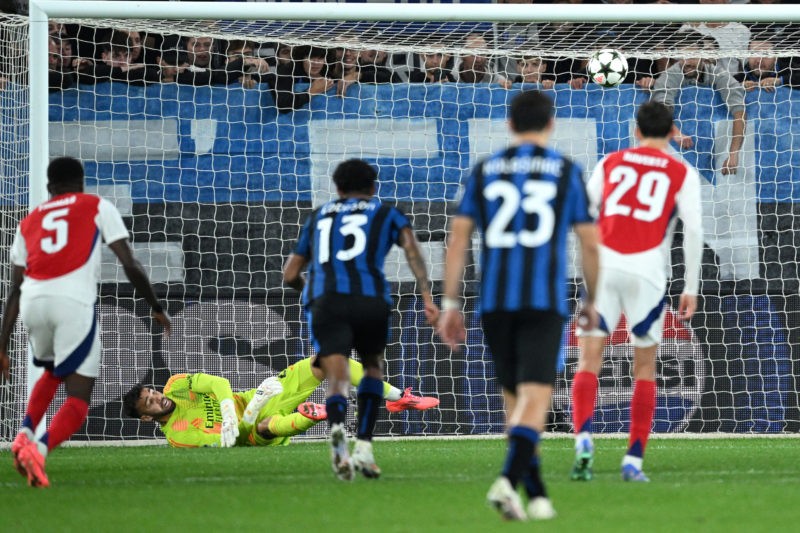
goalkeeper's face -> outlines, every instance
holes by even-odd
[[[136,406],[142,420],[146,421],[159,420],[168,415],[175,409],[175,405],[173,401],[169,399],[162,393],[150,388],[143,388]]]

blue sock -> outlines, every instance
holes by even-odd
[[[532,428],[525,426],[514,426],[508,431],[509,444],[505,464],[502,473],[510,482],[513,487],[524,477],[529,470],[529,466],[539,439],[539,433]]]
[[[340,423],[344,424],[346,420],[348,403],[346,398],[342,395],[338,395],[329,396],[326,400],[327,419],[329,426]]]
[[[379,409],[380,404],[383,396],[383,382],[375,378],[364,376],[361,381],[358,388],[358,423],[357,438],[360,440],[371,440]]]
[[[530,499],[537,497],[547,497],[547,493],[543,482],[541,478],[540,469],[540,463],[539,456],[534,452],[534,453],[529,464],[528,472],[523,476],[522,480],[527,494]]]

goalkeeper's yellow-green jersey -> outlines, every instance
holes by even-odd
[[[241,402],[232,391],[229,381],[224,378],[201,373],[181,374],[172,376],[164,387],[163,394],[175,403],[175,409],[161,428],[172,447],[219,447],[222,422],[220,400],[231,399],[235,401],[237,414],[241,421]]]

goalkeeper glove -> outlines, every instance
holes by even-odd
[[[225,399],[220,402],[220,408],[222,416],[221,447],[233,447],[239,434],[238,423],[238,417],[237,417],[234,403],[232,399]]]
[[[257,415],[271,398],[283,392],[283,387],[277,377],[269,377],[262,382],[256,389],[255,394],[246,407],[243,416],[242,421],[246,424],[251,425],[255,423]]]

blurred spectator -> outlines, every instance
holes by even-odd
[[[408,83],[434,83],[455,82],[455,78],[447,67],[447,65],[451,58],[450,54],[445,54],[441,52],[423,52],[416,55],[420,66],[409,71],[408,78]]]
[[[727,56],[717,60],[717,65],[727,69],[731,74],[736,75],[742,71],[742,65],[739,59],[747,49],[750,39],[750,30],[744,24],[737,22],[716,22],[712,23],[687,23],[681,29],[687,31],[692,30],[711,37],[716,40],[719,50]],[[702,4],[728,4],[731,0],[698,0]]]
[[[176,83],[178,74],[186,68],[186,60],[182,53],[176,50],[167,50],[157,57],[157,63],[159,67],[159,78],[162,83]]]
[[[739,153],[744,140],[745,118],[744,88],[730,73],[725,67],[716,64],[712,60],[700,58],[701,54],[708,52],[709,43],[704,36],[695,34],[695,38],[683,45],[684,57],[667,69],[656,78],[653,88],[653,99],[674,108],[681,87],[689,85],[711,86],[718,91],[734,119],[728,156],[721,167],[722,174],[736,173],[739,165]],[[679,132],[673,139],[683,148],[691,148],[694,143],[691,137]]]
[[[214,41],[211,37],[194,36],[184,38],[184,43],[186,62],[186,68],[177,75],[177,83],[199,86],[206,85],[225,85],[229,83],[229,76],[227,71],[217,65],[213,55]]]
[[[387,52],[370,49],[364,49],[359,51],[358,58],[358,63],[360,72],[360,76],[359,80],[363,83],[377,83],[375,84],[394,82],[400,82],[400,78],[385,66],[388,56]]]
[[[274,98],[279,112],[284,113],[301,108],[308,104],[312,97],[326,92],[334,86],[335,82],[327,77],[326,52],[324,48],[308,46],[301,46],[293,48],[293,61],[287,64],[283,64],[277,67],[277,75],[273,79]],[[308,88],[300,91],[295,85],[308,83]]]
[[[348,87],[359,80],[358,52],[352,48],[336,47],[328,51],[327,62],[327,74],[329,78],[336,80],[337,91],[337,95],[342,96],[346,93]]]
[[[567,58],[556,59],[553,65],[553,72],[556,83],[565,83],[574,89],[583,89],[589,80],[587,69],[588,59],[580,58]]]
[[[48,40],[48,78],[49,92],[55,92],[72,87],[76,82],[76,77],[74,73],[69,71],[65,73],[62,69],[61,52],[61,47],[57,39],[51,35]]]
[[[548,64],[541,57],[533,56],[527,56],[517,59],[517,71],[521,73],[514,80],[515,83],[534,83],[541,84],[543,88],[548,89],[552,88],[555,83],[555,79],[553,75],[547,72]]]
[[[134,50],[131,46],[132,42],[127,31],[114,31],[111,36],[111,41],[99,44],[100,56],[99,60],[94,61],[92,66],[79,74],[79,83],[98,83],[110,81],[119,81],[137,85],[161,81],[159,72],[156,67],[134,62],[133,57]]]
[[[458,56],[455,60],[453,72],[456,81],[467,83],[496,83],[506,88],[510,88],[512,82],[505,77],[497,73],[494,63],[485,53],[476,53],[472,54],[463,54]],[[478,33],[470,33],[465,37],[462,48],[479,50],[488,48],[488,44],[484,36]]]
[[[758,88],[768,91],[774,91],[776,87],[786,85],[794,88],[800,86],[800,62],[795,59],[779,58],[775,57],[775,52],[773,42],[755,40],[750,43],[749,51],[757,55],[749,57],[745,60],[744,71],[742,75],[743,85],[746,91],[751,91]]]
[[[277,66],[287,65],[292,63],[292,46],[282,43],[278,43],[276,51],[276,56]]]
[[[228,76],[228,82],[231,83],[238,81],[246,88],[252,88],[266,80],[265,76],[270,73],[271,69],[266,59],[254,55],[255,47],[252,42],[243,40],[232,40],[228,42],[226,54],[226,69]]]

